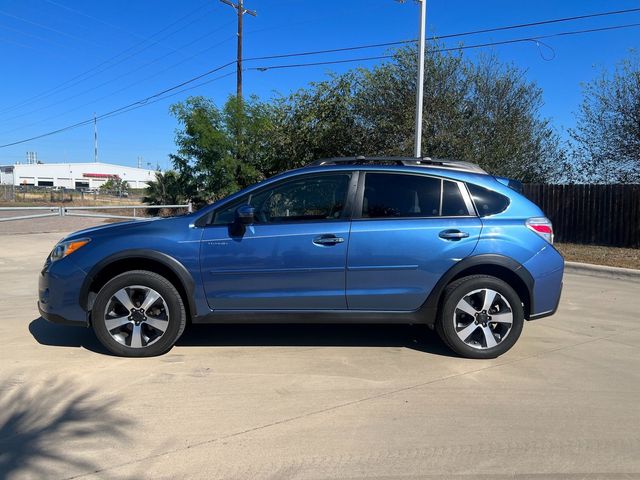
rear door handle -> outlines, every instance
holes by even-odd
[[[439,233],[439,237],[448,240],[461,240],[461,239],[469,237],[469,233],[454,229],[450,229],[448,230],[444,230]]]
[[[324,246],[330,246],[345,242],[344,241],[344,238],[333,235],[322,235],[313,239],[313,243],[317,245]]]

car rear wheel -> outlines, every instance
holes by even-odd
[[[524,311],[521,300],[516,292],[505,282],[495,277],[483,275],[474,275],[457,280],[447,287],[444,294],[443,302],[436,325],[439,335],[452,350],[464,357],[481,359],[494,358],[506,352],[515,344],[521,333],[524,322]]]
[[[92,309],[92,325],[98,339],[108,350],[117,355],[131,357],[143,357],[160,355],[166,352],[172,347],[183,332],[186,322],[186,315],[182,298],[172,283],[160,275],[147,271],[138,270],[123,273],[115,277],[103,286],[97,296]]]

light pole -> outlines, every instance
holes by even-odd
[[[425,44],[426,14],[426,0],[417,0],[420,5],[419,47],[418,60],[418,70],[416,96],[416,106],[414,156],[420,159],[421,155],[422,129],[423,103],[424,71]]]
[[[97,117],[95,111],[94,114],[94,163],[98,163],[98,141],[97,122]]]

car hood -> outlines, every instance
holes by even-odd
[[[97,234],[110,234],[117,231],[123,233],[127,230],[137,230],[145,227],[152,222],[159,222],[169,220],[162,218],[147,218],[149,219],[134,220],[101,225],[80,230],[66,236],[63,240],[71,240]]]

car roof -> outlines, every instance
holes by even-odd
[[[341,165],[346,165],[397,166],[407,166],[457,170],[459,171],[483,174],[488,173],[476,164],[470,162],[450,159],[437,159],[429,157],[423,157],[419,158],[413,157],[387,156],[377,156],[373,157],[359,156],[353,157],[342,157],[322,159],[310,163],[307,167],[315,167]]]
[[[225,198],[212,203],[207,210],[216,208],[220,205],[233,201],[241,196],[274,183],[296,177],[300,175],[334,172],[347,172],[355,170],[379,172],[386,172],[429,175],[478,185],[511,198],[511,206],[507,211],[511,210],[520,215],[523,210],[529,216],[543,216],[540,209],[516,191],[475,164],[463,161],[434,159],[426,157],[422,158],[387,156],[383,157],[366,157],[358,156],[320,159],[305,166],[282,172],[261,182],[250,186]],[[522,207],[514,210],[515,205]],[[500,216],[505,217],[504,211]]]

